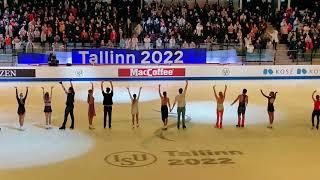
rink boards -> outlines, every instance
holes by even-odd
[[[298,65],[294,66],[290,65],[267,66],[263,65],[259,66],[236,66],[232,65],[228,66],[209,65],[132,65],[114,65],[92,66],[81,65],[79,66],[60,66],[56,67],[40,66],[29,66],[7,67],[2,67],[0,70],[0,81],[63,81],[71,79],[78,81],[120,80],[180,80],[184,79],[195,80],[238,80],[289,79],[316,79],[320,78],[320,66],[316,65]]]

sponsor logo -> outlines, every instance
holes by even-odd
[[[114,166],[123,167],[139,167],[151,165],[157,161],[157,157],[154,155],[149,153],[137,151],[125,151],[121,152],[118,152],[107,155],[104,160],[109,164]]]
[[[79,77],[83,77],[84,72],[82,71],[84,70],[79,69],[81,70],[76,70],[75,73],[76,76]]]
[[[224,68],[223,70],[222,68],[222,74],[225,76],[229,76],[230,74],[230,70],[228,68]]]
[[[310,67],[312,68],[298,68],[297,70],[297,74],[300,75],[316,76],[319,76],[320,74],[320,69],[314,68]]]
[[[118,76],[121,77],[160,77],[181,76],[185,76],[185,68],[132,68],[128,69],[118,69]]]
[[[17,77],[36,77],[35,69],[0,69],[0,78],[4,78]]]
[[[311,67],[309,68],[283,68],[275,69],[277,68],[271,69],[264,69],[263,72],[264,75],[270,75],[268,76],[277,75],[288,75],[286,76],[295,75],[303,76],[301,75],[310,76],[319,76],[320,74],[320,70],[319,68],[315,68]]]
[[[273,68],[275,69],[264,69],[263,72],[264,75],[294,75],[295,73],[294,68],[277,68],[279,69]]]

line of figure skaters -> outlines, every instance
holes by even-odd
[[[177,128],[180,129],[180,119],[182,119],[182,129],[186,128],[185,120],[186,106],[186,101],[185,97],[188,89],[188,81],[186,81],[185,87],[179,89],[172,106],[171,105],[166,91],[161,92],[161,84],[158,88],[161,101],[161,116],[163,123],[163,130],[167,130],[168,120],[168,115],[174,108],[177,104]],[[112,81],[110,81],[110,87],[104,88],[104,80],[101,83],[101,91],[104,98],[103,100],[104,112],[104,129],[107,125],[107,115],[108,117],[108,127],[110,130],[112,123],[112,111],[114,90]],[[63,123],[59,129],[63,131],[66,127],[67,120],[69,115],[71,116],[71,124],[70,129],[74,129],[74,100],[75,92],[71,79],[70,82],[70,86],[67,90],[62,82],[59,82],[67,97]],[[247,93],[247,89],[243,89],[242,93],[235,99],[231,105],[233,105],[238,101],[238,111],[237,109],[238,119],[237,128],[243,128],[245,125],[245,114],[249,99]],[[216,116],[217,117],[215,127],[221,129],[222,127],[224,108],[224,103],[226,95],[227,87],[226,84],[224,90],[217,93],[216,86],[213,86],[213,90],[217,105]],[[138,94],[131,94],[129,87],[127,87],[131,102],[132,128],[139,128],[139,100],[142,88],[140,87]],[[20,130],[25,130],[23,129],[25,114],[25,106],[28,93],[28,88],[27,86],[25,95],[22,93],[18,93],[17,87],[15,87],[16,91],[16,98],[18,105],[18,110]],[[42,86],[43,94],[44,110],[46,121],[46,129],[52,129],[51,121],[52,107],[51,109],[52,93],[53,87],[52,87],[49,95]],[[93,83],[91,81],[91,87],[88,91],[87,104],[88,102],[88,113],[89,129],[94,129],[93,123],[93,119],[96,115],[94,103],[95,103]],[[267,110],[269,118],[269,123],[268,128],[273,128],[274,112],[275,111],[274,104],[277,96],[277,92],[270,92],[268,96],[260,89],[261,93],[268,101],[267,106]],[[320,95],[315,95],[316,91],[313,91],[312,98],[314,102],[314,109],[312,115],[312,130],[315,126],[313,118],[317,117],[317,123],[316,128],[319,129],[320,105]]]

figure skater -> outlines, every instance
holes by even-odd
[[[167,130],[168,116],[168,110],[169,112],[168,105],[171,110],[171,108],[170,101],[168,97],[167,98],[167,93],[165,90],[162,95],[161,92],[161,86],[159,83],[159,95],[161,99],[161,117],[164,125],[163,130]]]
[[[49,129],[53,128],[51,126],[51,121],[52,109],[51,105],[52,95],[53,85],[51,88],[51,92],[49,96],[49,92],[45,92],[44,87],[41,87],[43,92],[43,95],[44,107],[45,105],[44,110],[46,121],[46,127],[44,128]]]
[[[111,129],[112,119],[112,112],[113,98],[113,94],[114,90],[112,81],[110,81],[111,90],[108,86],[106,89],[106,93],[104,90],[104,85],[103,87],[104,81],[102,81],[101,84],[101,90],[104,97],[103,103],[104,107],[104,128],[106,128],[106,118],[108,114],[108,125],[109,129]]]
[[[93,125],[93,120],[94,116],[96,116],[94,103],[95,101],[95,99],[93,95],[94,93],[94,87],[92,82],[90,82],[91,84],[91,89],[88,90],[88,95],[87,99],[88,107],[88,115],[89,125],[89,129],[93,130],[94,129],[95,129]]]
[[[186,129],[185,120],[186,103],[185,96],[186,96],[186,92],[188,87],[188,81],[186,81],[186,84],[184,90],[181,87],[178,91],[179,93],[175,98],[175,100],[173,105],[171,109],[170,108],[170,112],[172,111],[176,104],[177,102],[177,112],[178,116],[177,129],[180,129],[180,119],[182,114],[182,121],[183,129]]]
[[[319,124],[320,110],[320,96],[318,95],[316,95],[316,99],[314,96],[316,92],[316,90],[315,90],[312,95],[312,98],[314,102],[314,109],[312,115],[312,129],[314,129],[314,118],[317,117],[317,123],[316,127],[318,131],[319,128]]]
[[[224,106],[223,104],[225,99],[227,87],[225,84],[225,88],[223,94],[220,90],[219,95],[219,97],[216,92],[215,86],[213,86],[213,87],[215,98],[217,102],[217,106],[216,115],[217,117],[216,126],[214,127],[222,129],[220,128],[222,128],[223,115],[224,111]]]
[[[269,118],[269,124],[270,122],[269,126],[266,126],[271,129],[272,128],[273,128],[274,115],[274,111],[275,111],[274,107],[274,103],[276,98],[276,96],[278,92],[275,92],[275,93],[271,91],[269,94],[269,96],[266,96],[260,88],[260,90],[263,96],[267,98],[268,100],[268,105],[267,109]]]
[[[67,96],[65,112],[64,116],[64,120],[62,126],[58,129],[63,130],[65,130],[66,123],[67,123],[68,116],[70,113],[71,119],[71,124],[70,129],[74,129],[74,111],[73,113],[74,107],[74,99],[75,93],[73,85],[71,81],[70,79],[70,87],[68,88],[68,92],[62,82],[59,82],[61,85],[63,89]]]
[[[135,126],[135,121],[134,121],[136,118],[136,126],[138,129],[139,125],[139,111],[138,104],[142,87],[139,88],[139,91],[138,96],[135,94],[134,93],[132,97],[129,87],[127,89],[130,96],[131,102],[132,102],[131,105],[132,122],[132,127],[134,130]]]
[[[246,108],[248,104],[248,96],[246,95],[247,93],[247,89],[243,89],[242,94],[239,95],[231,105],[231,106],[237,102],[238,100],[239,102],[238,109],[237,113],[238,111],[238,125],[237,123],[236,127],[244,127],[245,117]]]
[[[18,110],[17,112],[19,116],[19,126],[20,124],[19,130],[23,131],[25,129],[23,129],[25,114],[26,110],[25,112],[25,104],[28,93],[28,87],[26,87],[26,91],[25,96],[21,92],[19,95],[17,87],[15,87],[16,91],[16,98],[18,105]]]

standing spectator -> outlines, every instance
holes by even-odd
[[[285,19],[283,19],[280,25],[281,27],[281,39],[283,43],[287,43],[288,31],[288,25]]]
[[[156,47],[157,49],[161,49],[162,47],[162,40],[159,36],[156,41]]]
[[[125,43],[125,49],[131,49],[131,39],[130,38],[126,38]]]
[[[110,34],[110,39],[112,43],[116,43],[117,38],[117,34],[115,30],[113,28]]]
[[[6,37],[4,41],[5,49],[8,50],[6,49],[11,49],[12,45],[12,41],[10,36],[8,35],[6,35]]]
[[[125,40],[122,36],[119,41],[119,47],[120,49],[124,49],[125,47]]]
[[[319,37],[318,36],[314,36],[313,39],[313,44],[312,55],[316,55],[317,53],[317,51],[319,47]]]
[[[150,41],[151,43],[151,41],[148,35],[146,35],[144,39],[144,43],[145,49],[148,49],[146,50],[151,49]]]
[[[3,34],[0,34],[0,49],[3,49],[4,47],[4,39]]]
[[[139,43],[137,36],[135,35],[133,35],[131,41],[131,49],[134,50],[138,50],[139,49],[138,46],[138,41]]]
[[[13,48],[13,49],[18,50],[21,48],[21,42],[19,38],[18,37],[17,35],[12,42]]]
[[[41,45],[43,46],[47,40],[46,37],[47,39],[47,30],[46,26],[42,26],[41,35],[40,34],[41,38],[40,36],[41,40]]]
[[[176,41],[174,36],[171,36],[170,40],[169,41],[169,48],[175,48],[176,46]]]
[[[274,29],[272,33],[269,33],[270,37],[271,35],[271,39],[273,46],[274,50],[277,50],[277,45],[279,41],[278,35],[278,31]]]

